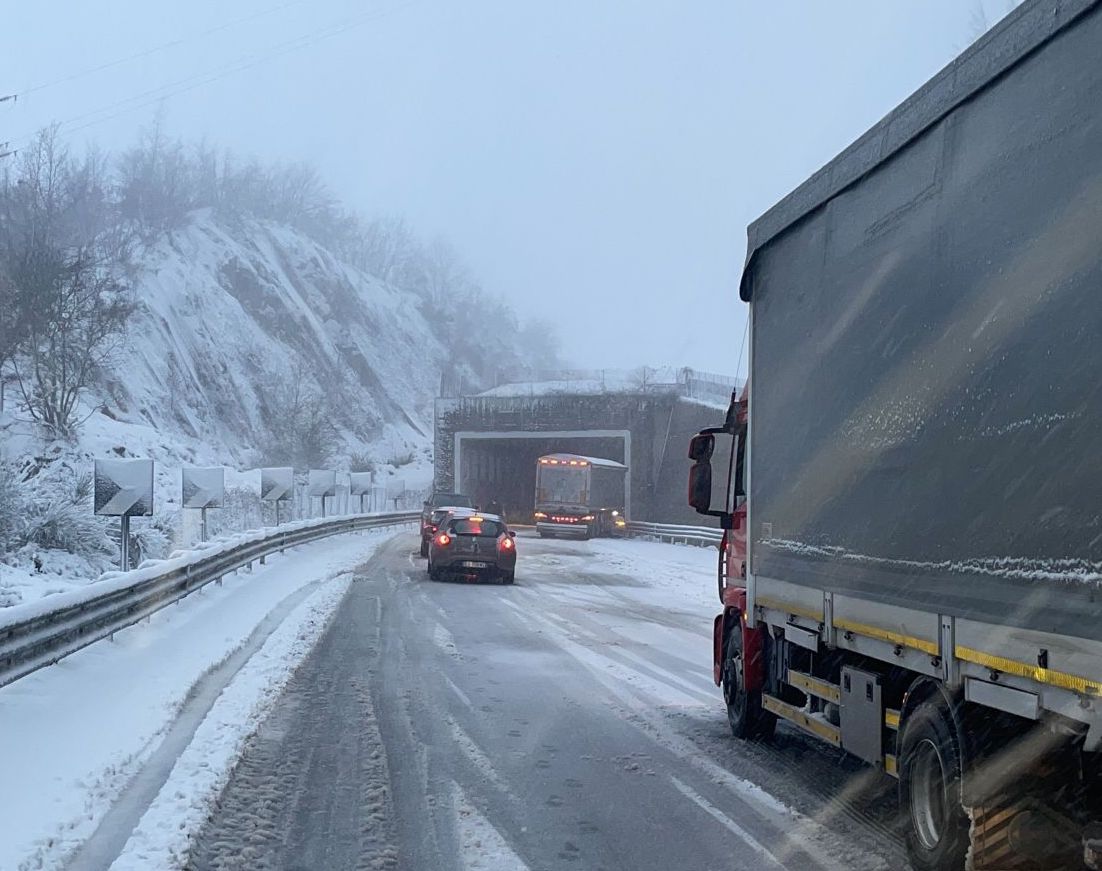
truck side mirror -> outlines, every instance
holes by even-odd
[[[714,435],[706,431],[699,433],[690,440],[688,457],[695,462],[707,461],[711,458],[714,448]]]
[[[690,470],[689,476],[688,503],[693,509],[702,514],[708,513],[710,509],[711,489],[711,470],[710,461],[703,460],[694,463]]]
[[[719,428],[702,431],[691,439],[688,454],[693,463],[689,473],[688,503],[697,513],[728,519],[733,509],[733,485],[736,436]]]

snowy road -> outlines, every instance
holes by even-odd
[[[344,535],[294,548],[269,558],[266,565],[228,575],[223,585],[211,585],[142,622],[0,690],[0,785],[7,800],[0,816],[0,870],[106,868],[129,840],[134,841],[133,868],[168,868],[167,849],[187,844],[188,827],[197,828],[205,817],[209,793],[222,785],[242,744],[278,696],[294,665],[311,649],[349,585],[353,572],[392,531]],[[130,836],[140,818],[146,826]]]
[[[772,746],[739,744],[730,737],[709,661],[714,551],[639,542],[573,543],[522,537],[516,587],[429,582],[415,553],[416,538],[402,534],[385,545],[358,574],[333,621],[249,744],[211,819],[196,840],[187,866],[197,871],[246,867],[281,869],[611,869],[905,868],[900,849],[888,826],[894,806],[892,784],[784,728]]]

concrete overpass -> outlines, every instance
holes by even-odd
[[[542,454],[563,451],[603,457],[629,465],[627,504],[632,519],[701,524],[702,519],[685,506],[686,450],[689,437],[703,427],[721,423],[733,383],[710,375],[707,381],[683,369],[676,380],[595,388],[592,381],[579,382],[576,392],[569,381],[548,384],[509,385],[486,394],[437,399],[435,406],[435,489],[464,492],[478,501],[498,500],[513,519],[529,518],[534,501],[536,460]]]

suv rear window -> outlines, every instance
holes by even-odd
[[[460,519],[452,522],[449,531],[457,535],[466,535],[495,538],[505,532],[502,524],[496,521],[489,520],[475,521],[468,519]]]

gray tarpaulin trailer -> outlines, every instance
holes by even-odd
[[[780,717],[897,775],[912,862],[922,868],[961,868],[970,842],[974,867],[1079,867],[1098,842],[1080,834],[1100,813],[1098,752],[1102,741],[1102,5],[1084,0],[1029,1],[822,170],[751,226],[741,295],[751,309],[745,617],[729,595],[716,638],[717,667],[737,734],[762,734]]]

